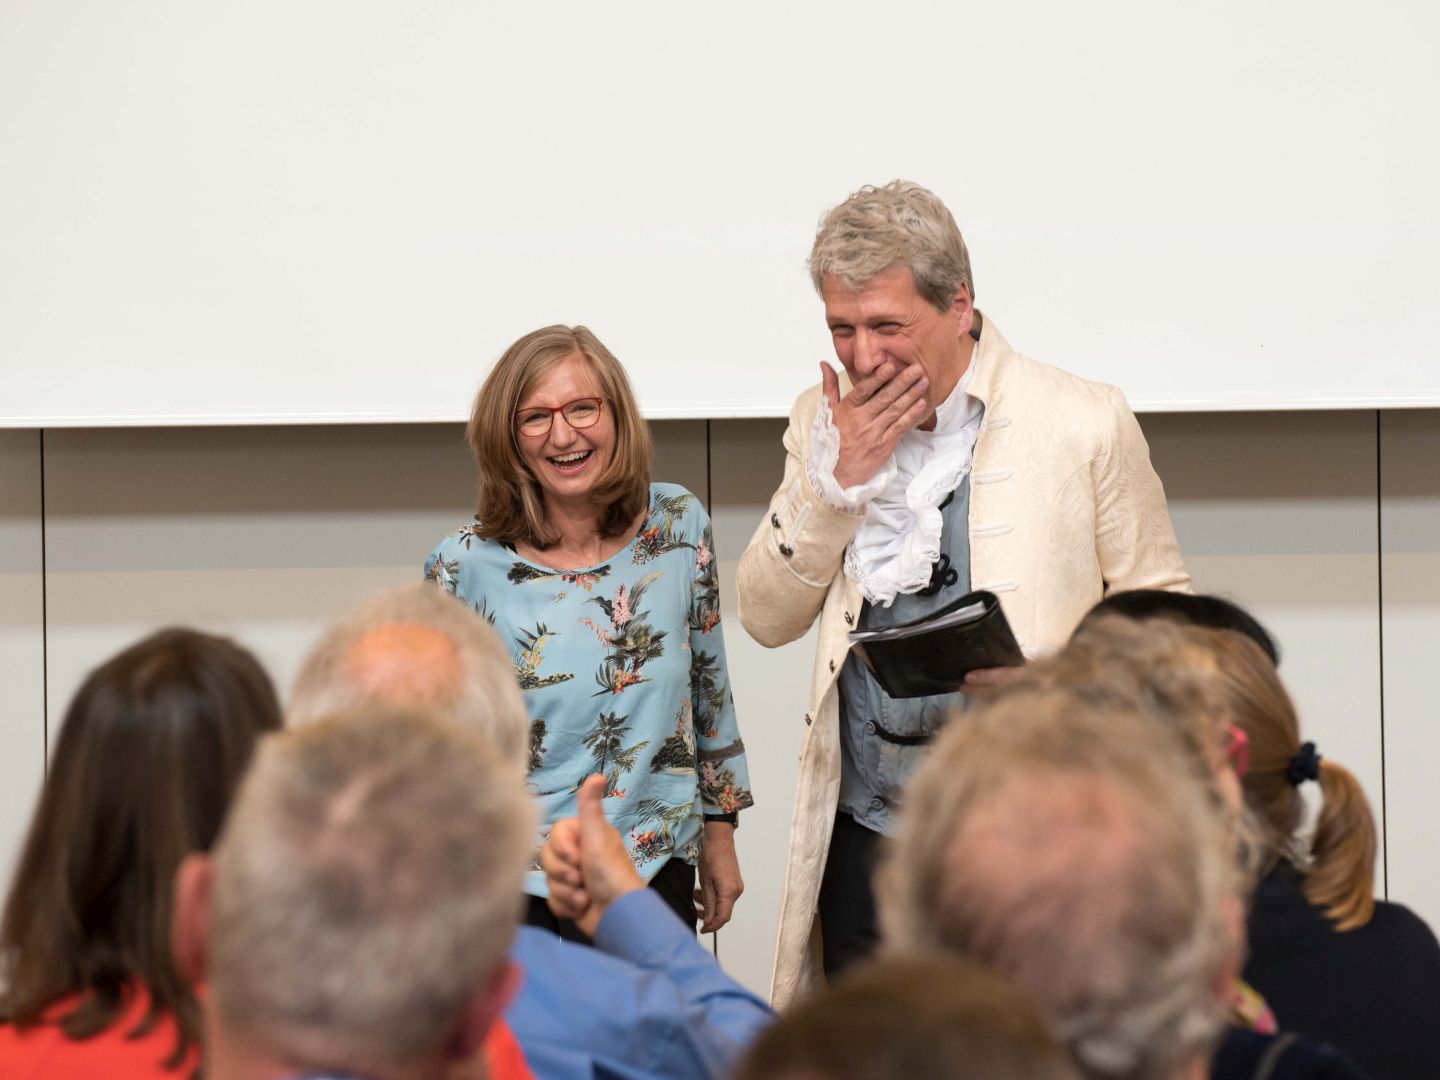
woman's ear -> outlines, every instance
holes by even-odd
[[[208,943],[211,920],[213,865],[209,854],[193,853],[183,859],[175,876],[170,940],[172,955],[178,971],[191,985],[200,985],[206,981],[208,974]]]

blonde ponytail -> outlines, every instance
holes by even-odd
[[[1360,784],[1353,774],[1336,762],[1326,759],[1320,762],[1319,774],[1322,802],[1310,850],[1310,864],[1304,886],[1307,900],[1322,908],[1339,931],[1351,930],[1367,924],[1374,911],[1373,879],[1377,845],[1376,831],[1371,810]]]
[[[1367,924],[1374,910],[1373,879],[1377,842],[1373,816],[1360,784],[1347,769],[1333,761],[1319,757],[1312,742],[1301,743],[1298,717],[1272,662],[1257,646],[1234,632],[1217,632],[1214,646],[1221,659],[1220,675],[1232,721],[1244,729],[1249,741],[1249,768],[1242,782],[1248,810],[1256,821],[1270,860],[1289,859],[1305,874],[1304,891],[1307,900],[1323,910],[1339,931],[1351,930]],[[1317,780],[1322,798],[1317,824],[1307,852],[1299,836],[1305,810],[1299,787],[1305,780]]]

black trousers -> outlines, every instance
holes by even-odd
[[[827,979],[832,980],[846,969],[868,958],[878,945],[878,934],[871,877],[884,836],[859,824],[848,813],[840,812],[836,816],[819,896],[818,907],[822,936],[822,962]]]
[[[696,868],[681,859],[674,858],[667,861],[648,885],[693,933],[697,925],[696,909],[693,897],[696,881]],[[525,916],[526,924],[552,931],[567,940],[588,945],[594,942],[572,921],[556,917],[549,909],[545,899],[529,896]]]

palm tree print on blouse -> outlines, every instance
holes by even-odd
[[[657,631],[649,622],[649,611],[638,610],[638,606],[651,586],[663,577],[663,571],[653,571],[642,576],[629,589],[623,584],[618,586],[613,597],[596,596],[587,601],[600,607],[609,621],[608,628],[589,619],[580,620],[593,630],[607,649],[607,654],[595,678],[600,688],[593,696],[607,694],[618,695],[628,687],[649,680],[642,674],[645,664],[664,656],[667,631]]]
[[[553,634],[543,623],[538,623],[534,631],[521,628],[520,635],[515,640],[520,649],[515,660],[515,670],[522,693],[568,681],[574,678],[573,673],[556,673],[544,676],[537,674],[543,660],[543,650]]]
[[[542,767],[546,750],[544,743],[547,733],[547,724],[543,718],[536,718],[529,724],[529,749],[528,768],[531,774]]]
[[[649,877],[670,857],[695,862],[704,833],[701,816],[751,805],[747,771],[726,670],[716,553],[702,501],[674,484],[652,483],[648,514],[624,547],[601,565],[563,570],[525,561],[513,546],[481,536],[478,524],[467,524],[447,535],[425,563],[425,574],[493,624],[507,645],[529,718],[527,755],[534,793],[547,824],[574,814],[574,793],[583,777],[597,771],[606,779],[606,815],[619,829],[642,877]],[[526,890],[543,896],[543,874],[529,876]]]
[[[657,799],[647,798],[640,801],[636,808],[638,815],[655,820],[653,828],[632,830],[630,844],[632,861],[638,865],[669,855],[675,851],[674,833],[682,823],[699,817],[690,803],[674,805],[667,804]]]
[[[656,493],[652,502],[650,518],[646,528],[639,533],[632,546],[632,561],[638,565],[643,564],[674,550],[693,547],[683,535],[675,536],[675,526],[679,518],[689,510],[696,497],[686,492],[678,495],[670,496]]]
[[[611,573],[609,564],[583,570],[567,571],[546,570],[518,560],[512,566],[507,575],[507,580],[516,585],[532,582],[556,580],[577,586],[586,592],[590,592],[598,581]]]
[[[651,773],[668,772],[678,774],[695,771],[697,766],[697,748],[690,700],[685,699],[676,715],[675,732],[664,740],[650,763]]]
[[[624,736],[630,731],[629,727],[624,722],[629,718],[613,713],[601,713],[594,727],[583,737],[584,745],[592,752],[594,765],[592,772],[602,774],[606,777],[606,797],[623,797],[625,792],[617,786],[622,775],[635,769],[639,755],[649,744],[649,740],[642,740],[627,747],[623,747]]]
[[[425,574],[426,580],[441,585],[450,595],[455,595],[457,586],[456,582],[459,571],[459,558],[448,559],[437,558],[427,566]]]
[[[708,528],[698,544],[694,545],[696,569],[695,582],[689,616],[690,625],[699,632],[707,634],[720,623],[720,612],[718,579],[714,565]]]

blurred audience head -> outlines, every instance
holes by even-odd
[[[207,1069],[216,1080],[232,1078],[237,1063],[265,1062],[281,1072],[356,1075],[374,1078],[437,1076],[474,1053],[514,987],[514,973],[506,957],[515,929],[535,816],[519,762],[499,755],[484,738],[444,717],[371,706],[312,723],[266,741],[259,751],[212,857],[194,856],[183,865],[177,882],[176,953],[187,973],[210,984],[206,1004]]]
[[[1295,708],[1269,659],[1247,639],[1228,634],[1216,645],[1221,659],[1221,683],[1236,723],[1247,733],[1250,765],[1244,779],[1244,793],[1269,864],[1284,857],[1305,872],[1305,896],[1324,910],[1340,931],[1366,925],[1374,911],[1373,884],[1378,841],[1371,809],[1358,779],[1341,764],[1319,755],[1313,742],[1303,742]],[[1306,811],[1301,792],[1306,781],[1317,781],[1320,793],[1319,814],[1308,842],[1301,836]]]
[[[906,805],[924,812],[903,813],[900,833],[877,883],[882,926],[892,947],[925,953],[951,951],[991,966],[1031,995],[1088,1077],[1171,1080],[1206,1059],[1222,1023],[1225,995],[1238,972],[1244,937],[1232,835],[1182,738],[1121,695],[1105,698],[1042,683],[1016,686],[947,727],[910,782]]]
[[[1253,615],[1237,604],[1215,595],[1181,593],[1167,590],[1138,589],[1113,593],[1098,602],[1085,617],[1085,621],[1103,615],[1117,615],[1136,620],[1160,618],[1210,629],[1232,631],[1246,636],[1262,649],[1273,665],[1279,665],[1278,646],[1268,632]]]
[[[528,725],[512,662],[494,630],[462,602],[433,585],[418,583],[380,592],[330,627],[305,659],[290,695],[285,717],[294,726],[373,703],[447,716],[479,732],[510,760],[522,761],[528,744]]]
[[[198,1011],[189,987],[172,962],[169,941],[173,877],[184,856],[213,846],[233,794],[262,734],[280,728],[280,706],[270,680],[252,654],[229,640],[191,630],[171,628],[151,635],[90,672],[66,711],[0,924],[0,1019],[23,1026],[51,1017],[54,1004],[74,996],[57,1020],[62,1032],[75,1040],[94,1036],[114,1023],[137,987],[149,994],[150,1006],[136,1033],[148,1033],[164,1014],[174,1017],[180,1038],[168,1066],[177,1067],[193,1050],[199,1035]]]
[[[1216,647],[1221,633],[1161,618],[1137,620],[1116,616],[1087,617],[1061,652],[1028,668],[1020,681],[1024,684],[1061,687],[1098,706],[1133,707],[1176,734],[1192,752],[1192,758],[1238,828],[1243,804],[1240,779],[1246,765],[1245,736],[1233,721],[1220,680],[1220,658]]]
[[[974,963],[953,955],[935,954],[924,958],[896,956],[863,967],[794,1007],[758,1038],[734,1080],[1079,1080],[1079,1074],[1066,1049],[1051,1035],[1037,1007],[1009,981]]]

